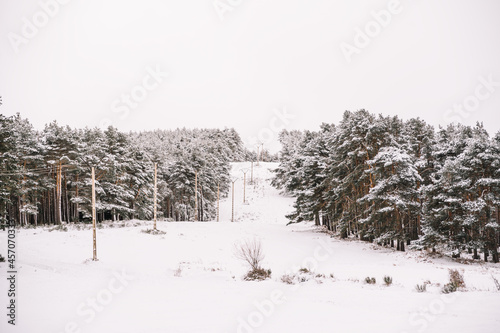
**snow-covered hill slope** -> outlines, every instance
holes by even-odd
[[[247,203],[243,203],[242,169],[251,167],[248,163],[235,163],[233,167],[233,175],[240,178],[235,184],[235,222],[231,222],[231,197],[221,200],[221,222],[159,222],[159,229],[166,231],[166,235],[149,235],[140,231],[152,226],[151,222],[132,221],[97,230],[98,262],[89,261],[92,255],[92,234],[90,229],[78,230],[71,228],[67,232],[44,229],[21,230],[17,235],[18,266],[17,305],[18,316],[16,326],[7,325],[7,269],[5,263],[0,264],[0,301],[3,309],[0,332],[49,332],[116,333],[203,332],[454,332],[500,332],[500,297],[491,275],[500,280],[500,266],[491,264],[460,264],[446,258],[431,258],[417,252],[402,253],[356,241],[340,241],[322,232],[309,222],[286,227],[285,215],[291,211],[293,199],[282,196],[268,184],[274,164],[262,163],[254,168],[254,184],[246,187]],[[272,278],[262,282],[243,282],[242,277],[248,269],[233,253],[234,243],[253,238],[260,239],[266,256],[262,265],[272,270]],[[463,272],[467,290],[445,295],[439,291],[447,281],[449,267]],[[6,232],[0,233],[0,253],[6,252]],[[429,282],[426,293],[415,292],[415,285]],[[393,284],[385,287],[383,280],[384,275],[392,276]],[[297,284],[285,284],[281,279],[286,273],[289,277]],[[363,283],[367,276],[377,278],[374,285]],[[310,272],[296,273],[306,267]]]

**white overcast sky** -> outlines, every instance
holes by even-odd
[[[75,127],[93,127],[109,123],[123,131],[186,127],[235,127],[247,143],[260,135],[272,149],[278,146],[268,143],[270,131],[284,124],[281,119],[273,119],[277,108],[295,116],[286,122],[287,129],[318,129],[321,122],[338,123],[345,110],[367,109],[371,112],[399,116],[404,119],[419,117],[436,126],[456,120],[472,125],[481,120],[491,135],[500,129],[500,86],[478,88],[485,79],[500,82],[500,1],[496,0],[400,0],[401,12],[391,16],[391,22],[348,62],[340,48],[342,42],[354,45],[357,28],[376,27],[372,13],[387,9],[390,1],[328,0],[291,1],[287,0],[219,0],[220,5],[234,3],[232,10],[225,12],[221,21],[212,0],[106,0],[72,0],[60,6],[56,14],[14,50],[11,36],[26,34],[25,20],[43,25],[44,15],[40,3],[50,3],[56,0],[0,0],[0,94],[3,100],[0,113],[10,115],[19,112],[39,129],[52,120]],[[148,73],[156,68],[170,74],[127,114],[113,111],[112,102],[119,103],[122,95],[138,90]],[[469,102],[469,111],[455,112],[452,106]]]

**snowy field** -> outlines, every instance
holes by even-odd
[[[264,163],[254,169],[255,184],[246,186],[247,204],[243,204],[242,169],[250,164],[238,163],[233,165],[233,174],[240,177],[235,186],[235,222],[231,223],[231,199],[221,200],[221,222],[159,222],[158,228],[165,231],[166,235],[149,235],[140,231],[152,227],[152,222],[131,221],[97,229],[98,261],[92,263],[92,233],[89,228],[78,230],[71,226],[67,232],[45,228],[22,230],[17,234],[18,268],[17,323],[15,327],[7,324],[7,268],[5,263],[0,264],[2,317],[0,332],[46,333],[80,332],[84,333],[237,332],[466,332],[500,333],[500,293],[496,288],[491,275],[500,280],[500,265],[488,263],[460,264],[448,258],[429,257],[419,252],[403,253],[357,241],[341,241],[328,235],[309,223],[287,226],[284,215],[291,211],[292,198],[283,197],[269,185],[270,170],[277,165]],[[262,267],[272,269],[272,278],[262,282],[249,282],[241,279],[249,268],[233,254],[234,243],[253,238],[260,239],[266,256]],[[467,290],[445,295],[439,291],[447,281],[449,267],[463,272]],[[313,273],[300,273],[297,278],[302,283],[286,284],[280,280],[285,273],[297,273],[300,268],[308,268]],[[6,232],[0,232],[0,250],[6,251]],[[418,293],[414,286],[428,281],[427,292]],[[393,284],[385,287],[383,280],[384,275],[392,276]],[[376,284],[365,284],[366,276],[376,277]]]

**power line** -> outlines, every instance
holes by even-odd
[[[0,176],[23,176],[31,173],[33,174],[44,175],[48,175],[48,174],[57,172],[57,168],[40,168],[38,169],[27,169],[14,172],[0,173]],[[75,166],[71,166],[71,168],[66,168],[61,172],[70,172],[79,171],[79,169]]]

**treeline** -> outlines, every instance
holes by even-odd
[[[294,212],[288,217],[292,222],[313,221],[344,237],[353,236],[363,240],[397,248],[403,252],[408,244],[421,249],[434,249],[440,245],[452,251],[454,256],[460,256],[461,251],[468,251],[478,258],[478,251],[483,252],[485,262],[490,254],[494,263],[499,261],[498,250],[500,239],[499,213],[500,199],[500,131],[492,139],[480,123],[473,127],[456,124],[437,130],[420,119],[401,120],[397,117],[376,116],[364,110],[354,112],[345,112],[339,125],[323,124],[318,132],[283,131],[280,135],[282,146],[280,163],[272,185],[295,196]]]
[[[95,128],[75,129],[52,122],[41,131],[35,130],[29,121],[19,115],[8,117],[0,115],[0,225],[11,219],[22,225],[55,224],[69,222],[89,221],[91,217],[91,168],[95,166],[96,174],[97,217],[99,221],[137,218],[152,219],[153,210],[154,163],[158,164],[158,217],[176,220],[192,220],[196,217],[201,221],[214,219],[218,183],[221,195],[229,190],[230,162],[255,157],[244,149],[238,133],[233,129],[193,129],[161,130],[137,133],[123,133],[112,127],[102,130]],[[195,172],[198,178],[198,205],[195,213]]]

